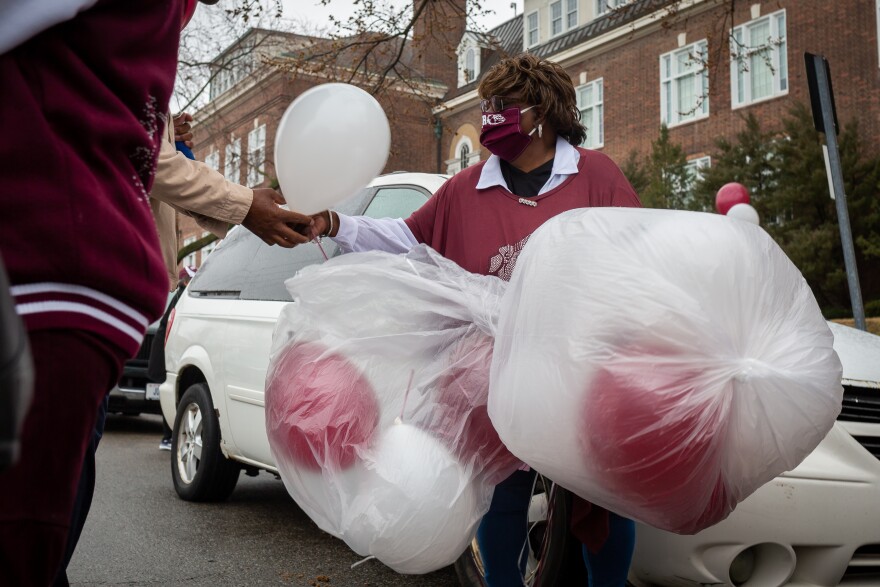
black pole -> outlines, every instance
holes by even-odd
[[[852,309],[856,328],[864,331],[867,330],[854,249],[837,140],[838,125],[831,83],[830,68],[827,59],[823,56],[805,53],[805,58],[815,129],[825,134],[828,158],[827,165],[830,176],[831,197],[835,200]]]

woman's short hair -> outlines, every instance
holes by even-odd
[[[538,105],[544,122],[573,145],[579,146],[586,137],[586,129],[580,121],[580,112],[577,106],[575,90],[571,78],[563,68],[554,62],[538,58],[528,53],[503,59],[488,70],[479,83],[478,92],[481,98],[515,96],[519,97],[524,105]]]

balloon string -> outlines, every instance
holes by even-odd
[[[313,242],[315,242],[323,256],[325,261],[329,260],[329,259],[322,245],[322,238],[320,237],[316,237]]]
[[[352,569],[368,561],[377,558],[373,555],[370,555],[357,562],[353,563],[350,567]]]
[[[403,419],[403,416],[408,397],[412,384],[414,376],[414,370],[411,370],[408,385],[405,394],[400,414],[397,420],[400,421],[397,423],[402,423]]]

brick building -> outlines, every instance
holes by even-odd
[[[489,156],[479,143],[478,79],[500,56],[526,51],[562,64],[573,78],[588,136],[585,147],[600,149],[619,162],[634,150],[647,154],[663,123],[669,127],[671,140],[683,147],[693,171],[711,164],[711,154],[717,137],[732,137],[744,128],[743,115],[753,112],[766,129],[775,129],[794,102],[810,103],[802,54],[806,51],[826,55],[831,65],[838,116],[842,124],[857,118],[865,145],[876,152],[880,128],[880,0],[755,0],[747,3],[728,0],[525,0],[523,13],[486,33],[465,32],[462,12],[442,14],[445,39],[459,38],[453,57],[446,43],[424,43],[422,33],[432,26],[430,18],[416,28],[409,57],[415,77],[427,88],[420,96],[397,97],[397,111],[388,114],[392,124],[392,153],[386,170],[437,171],[452,173]],[[242,182],[273,177],[271,149],[280,115],[295,96],[316,81],[265,68],[250,68],[240,80],[219,87],[208,107],[199,113],[197,156]],[[276,47],[296,45],[305,39],[294,35],[279,35]],[[252,31],[249,35],[278,35],[267,31]],[[201,234],[183,231],[182,240]]]

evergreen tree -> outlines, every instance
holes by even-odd
[[[715,197],[720,187],[729,182],[737,182],[743,184],[750,191],[751,201],[763,220],[769,211],[765,209],[766,202],[764,197],[775,184],[775,167],[773,163],[773,147],[774,133],[762,132],[757,118],[751,112],[744,119],[746,125],[745,129],[738,133],[733,141],[723,138],[716,140],[717,153],[712,155],[712,167],[703,170],[702,179],[698,181],[694,189],[695,198],[702,210],[715,211]]]
[[[662,124],[658,139],[652,142],[652,149],[646,164],[646,178],[647,182],[643,190],[639,193],[643,206],[650,208],[681,209],[695,209],[691,190],[693,182],[687,168],[687,161],[682,147],[670,140],[668,128]]]
[[[735,180],[749,188],[752,203],[761,217],[761,225],[777,242],[803,274],[823,309],[830,310],[849,308],[850,302],[835,204],[830,197],[822,147],[825,139],[814,129],[811,114],[806,106],[797,103],[783,120],[781,134],[761,131],[757,119],[751,114],[745,119],[746,127],[733,141],[717,140],[718,153],[713,157],[713,166],[706,171],[696,191],[704,205],[714,207],[715,193],[724,184]],[[876,198],[880,180],[880,158],[866,158],[862,152],[856,123],[845,126],[839,138],[841,160],[863,296],[865,300],[880,299],[880,204]]]
[[[638,195],[642,197],[650,182],[646,166],[642,164],[641,157],[638,151],[634,149],[629,154],[626,160],[621,164],[620,168],[624,175],[628,180]]]

